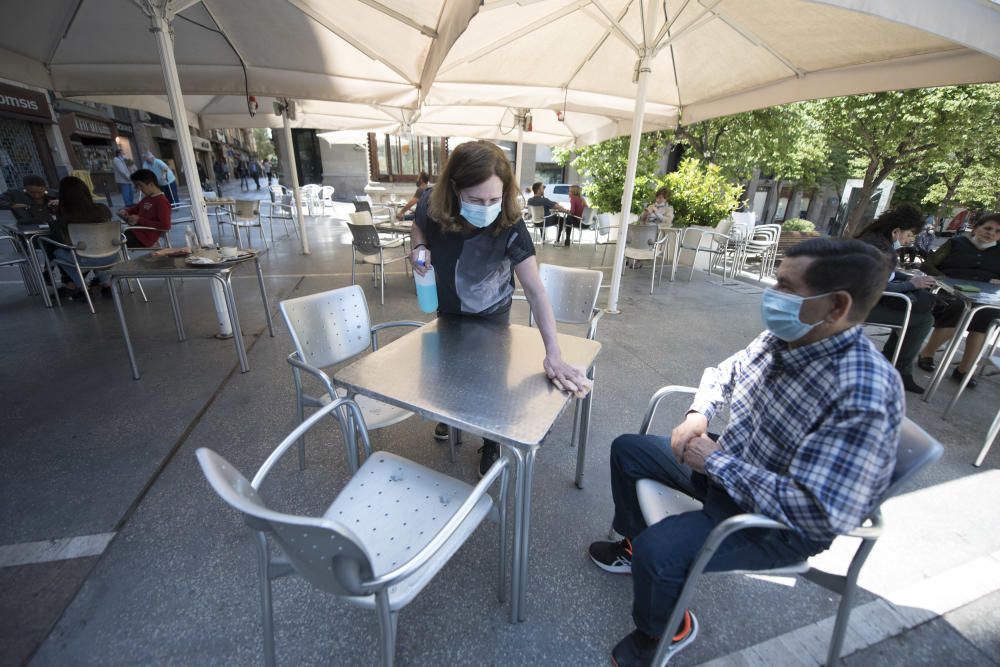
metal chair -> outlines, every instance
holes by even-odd
[[[308,184],[300,187],[300,195],[303,206],[306,210],[306,213],[311,216],[315,216],[315,210],[319,205],[319,198],[320,186],[316,184]]]
[[[531,216],[531,224],[534,230],[539,233],[541,245],[545,245],[546,230],[550,227],[554,227],[557,223],[555,214],[545,215],[545,210],[544,206],[533,206],[528,206]]]
[[[654,223],[629,224],[627,232],[625,255],[626,260],[631,260],[634,269],[636,262],[647,261],[652,261],[650,291],[652,295],[657,276],[656,271],[657,260],[661,261],[661,273],[660,278],[662,282],[662,264],[665,260],[663,255],[666,236],[661,233],[658,225]]]
[[[758,281],[773,274],[776,261],[778,247],[781,230],[781,226],[777,224],[768,224],[755,226],[751,237],[745,244],[739,269],[742,272],[748,259],[755,258],[759,260],[760,264],[759,268]]]
[[[731,571],[727,573],[750,573],[768,575],[785,575],[800,574],[812,582],[842,595],[825,665],[832,666],[838,664],[857,588],[857,579],[861,569],[882,531],[883,523],[880,511],[881,504],[898,492],[904,484],[926,466],[940,458],[943,446],[908,418],[903,419],[895,466],[889,486],[863,525],[845,536],[861,539],[845,576],[814,569],[807,561],[765,571]],[[677,628],[698,580],[717,549],[726,537],[740,530],[755,529],[790,530],[789,526],[757,514],[743,514],[730,517],[717,525],[709,535],[690,568],[679,598],[665,627]],[[669,515],[701,509],[701,504],[693,499],[653,480],[646,479],[638,481],[636,489],[640,507],[647,525],[653,525]],[[652,396],[640,429],[641,434],[647,433],[660,401],[668,395],[679,393],[694,394],[697,388],[666,385]],[[665,666],[674,653],[669,632],[660,643],[652,664],[657,667]]]
[[[324,369],[331,367],[367,350],[378,348],[378,332],[385,329],[405,326],[418,327],[425,323],[416,321],[395,321],[372,326],[366,300],[360,286],[351,286],[282,301],[279,307],[296,349],[286,359],[291,366],[296,393],[297,417],[301,423],[305,418],[305,409],[322,407],[347,393],[336,390]],[[361,408],[368,428],[377,429],[395,424],[409,417],[414,413],[362,396],[354,398]],[[302,380],[302,372],[309,374],[321,383],[325,392],[318,397],[306,393]],[[299,444],[299,457],[300,469],[305,467],[305,441],[303,437]]]
[[[214,491],[228,504],[242,513],[247,526],[256,532],[265,665],[275,665],[272,595],[272,580],[297,573],[314,587],[332,594],[354,606],[376,611],[378,619],[380,664],[388,667],[394,664],[398,613],[420,593],[487,517],[499,523],[498,596],[503,602],[505,573],[506,525],[505,513],[509,476],[507,458],[502,456],[475,487],[388,452],[373,452],[363,417],[355,401],[338,398],[301,424],[276,447],[250,482],[232,465],[211,449],[199,448],[195,454],[204,474]],[[320,517],[282,513],[269,509],[260,494],[264,480],[288,449],[319,421],[331,415],[338,421],[347,451],[352,476]],[[499,502],[495,505],[487,489],[500,478]],[[359,466],[357,440],[361,441],[365,461]],[[271,541],[282,553],[272,557]]]
[[[273,226],[275,218],[282,222],[285,232],[285,237],[289,236],[288,226],[289,222],[297,238],[299,233],[294,207],[294,196],[281,185],[273,185],[269,187],[270,200],[263,203],[267,205],[267,217],[269,224],[272,246],[274,242]]]
[[[248,247],[252,248],[251,235],[251,230],[257,227],[263,246],[269,248],[263,231],[260,209],[261,200],[237,200],[233,211],[226,208],[221,208],[216,218],[220,240],[222,236],[222,225],[232,225],[235,234],[237,247],[243,248],[240,230],[247,229],[247,235]]]
[[[25,256],[21,246],[13,236],[8,235],[4,235],[0,237],[0,243],[6,241],[10,246],[10,252],[0,255],[0,267],[17,266],[21,273],[22,281],[29,296],[34,296],[38,287],[32,274],[31,267],[29,263],[29,259]],[[46,289],[43,283],[40,289]]]
[[[113,220],[108,222],[66,225],[72,245],[63,244],[46,237],[39,237],[39,242],[71,251],[72,263],[55,257],[51,260],[45,252],[45,261],[49,275],[53,276],[52,263],[77,271],[82,278],[90,271],[108,270],[123,260],[120,222]],[[82,258],[108,259],[105,263],[81,267],[78,260]],[[84,284],[82,290],[92,314],[96,314],[89,291]],[[55,290],[56,303],[61,309],[61,300],[58,290]]]
[[[904,294],[891,292],[883,292],[882,298],[901,302],[903,306],[903,318],[901,323],[897,324],[868,320],[862,322],[863,326],[884,328],[894,331],[898,331],[897,342],[891,361],[894,367],[899,356],[903,341],[910,319],[912,307],[912,303],[908,297]]]
[[[573,217],[579,221],[577,227],[578,233],[577,237],[578,239],[577,243],[583,244],[583,234],[584,230],[596,231],[595,227],[597,223],[597,211],[591,207],[587,206],[584,209],[580,218]]]
[[[598,246],[603,246],[601,265],[603,266],[606,259],[606,253],[608,245],[617,245],[618,226],[614,224],[610,214],[606,213],[601,213],[596,216],[595,238],[595,242],[588,268],[592,267],[593,257]],[[603,235],[604,239],[600,239]]]
[[[709,273],[711,273],[716,257],[724,252],[730,241],[729,232],[733,224],[732,218],[725,218],[713,229],[704,229],[689,227],[684,229],[677,244],[678,254],[684,250],[693,252],[692,261],[688,281],[691,281],[697,263],[698,253],[705,252],[713,256],[713,260],[709,264]],[[679,261],[678,256],[674,261],[671,274],[672,281]],[[738,270],[734,269],[734,275],[738,274]],[[725,274],[722,278],[725,282]]]
[[[352,236],[352,284],[356,284],[356,273],[355,268],[358,263],[364,263],[372,266],[373,274],[373,280],[380,287],[380,304],[384,305],[384,287],[386,280],[385,267],[390,264],[402,261],[404,265],[404,270],[408,275],[408,264],[409,258],[405,252],[404,240],[400,238],[389,240],[382,239],[374,224],[360,224],[348,223],[348,227]],[[400,248],[401,254],[396,257],[387,257],[385,251]]]
[[[717,269],[721,264],[722,268],[723,281],[725,282],[731,271],[734,280],[741,268],[745,249],[753,234],[753,228],[752,224],[743,219],[736,219],[733,213],[734,218],[727,235],[725,243],[719,245],[719,252],[714,255],[712,263],[712,269]]]
[[[1000,357],[995,354],[1000,338],[1000,320],[993,320],[990,325],[986,335],[986,341],[993,341],[989,344],[984,344],[976,360],[973,365],[963,378],[958,389],[943,414],[943,419],[948,420],[970,381],[976,374],[984,372],[989,365],[1000,370]],[[988,430],[984,443],[973,465],[976,467],[980,467],[1000,431],[1000,412],[999,410]]]
[[[319,204],[321,208],[321,212],[325,215],[327,206],[334,208],[333,196],[335,192],[335,188],[332,186],[321,186],[318,194]]]
[[[390,222],[393,218],[392,210],[390,207],[374,205],[369,196],[355,196],[353,203],[355,208],[355,212],[367,212],[371,217],[374,222]]]

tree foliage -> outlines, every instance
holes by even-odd
[[[260,128],[253,128],[253,133],[257,149],[257,154],[260,159],[265,160],[272,160],[276,154],[275,149],[268,130]]]
[[[713,164],[703,164],[699,159],[691,157],[682,161],[677,171],[667,174],[661,182],[670,188],[669,202],[674,208],[674,226],[700,225],[714,228],[720,221],[732,213],[739,205],[743,189],[740,185],[730,182],[724,175],[720,166]]]

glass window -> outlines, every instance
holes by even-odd
[[[410,135],[376,135],[370,132],[368,141],[371,176],[373,181],[396,182],[416,182],[418,176],[421,171],[426,171],[433,181],[440,172],[443,159],[447,158],[446,140],[441,138],[421,137]]]

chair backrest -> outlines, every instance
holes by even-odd
[[[290,332],[297,353],[302,360],[315,367],[324,368],[350,358],[368,349],[371,344],[370,318],[367,304],[361,287],[356,284],[346,287],[287,300],[280,302],[279,308]]]
[[[258,217],[260,204],[260,200],[237,200],[235,204],[235,209],[236,217],[241,218],[254,218]]]
[[[581,218],[581,226],[588,228],[593,227],[595,223],[595,210],[588,206],[589,207],[584,207]]]
[[[278,202],[282,196],[286,194],[284,186],[279,184],[275,184],[268,187],[270,194],[272,202]]]
[[[715,228],[714,231],[720,234],[725,235],[729,235],[730,231],[734,224],[734,220],[731,216],[721,220]]]
[[[356,197],[353,202],[356,212],[367,212],[370,214],[372,210],[371,205],[369,201],[365,199]]]
[[[78,256],[91,258],[106,257],[120,252],[121,225],[117,220],[99,223],[71,224],[67,225],[69,236],[73,245],[83,244],[83,248],[76,251]]]
[[[347,223],[353,238],[353,244],[356,250],[365,255],[379,254],[381,247],[381,240],[377,230],[373,224],[359,224]]]
[[[940,458],[943,452],[943,446],[923,429],[908,418],[904,418],[901,427],[900,442],[897,450],[896,461],[889,485],[880,503],[898,493],[902,486],[916,475],[922,469]]]
[[[628,226],[626,245],[631,248],[636,249],[648,250],[658,239],[660,232],[657,224],[652,223],[648,224],[636,224]]]
[[[756,223],[756,218],[753,211],[744,211],[740,212],[738,211],[731,214],[735,223],[741,223],[750,227],[753,228]]]
[[[352,225],[374,225],[373,219],[370,211],[357,211],[348,214]]]
[[[364,548],[354,539],[349,529],[332,520],[279,513],[269,509],[247,479],[223,457],[208,448],[199,448],[195,454],[206,478],[216,493],[228,504],[242,513],[251,527],[271,533],[297,572],[310,583],[320,589],[338,595],[356,595],[361,592],[359,582],[372,577],[371,563]],[[333,413],[339,419],[339,410]]]
[[[332,186],[322,186],[320,190],[320,198],[326,200],[331,201],[335,191],[335,188]]]
[[[736,219],[729,230],[730,241],[743,241],[751,237],[753,229],[752,225],[741,219]]]
[[[566,323],[578,324],[587,323],[592,319],[602,283],[603,275],[600,271],[541,263],[539,267],[539,275],[548,295],[556,321]]]
[[[531,212],[532,224],[539,226],[543,224],[545,216],[544,210],[544,206],[535,206],[533,205],[528,207]]]

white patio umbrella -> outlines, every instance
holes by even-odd
[[[498,99],[511,106],[544,106],[578,103],[583,99],[631,102],[634,106],[632,140],[621,210],[630,210],[643,109],[650,103],[678,107],[682,123],[800,100],[883,90],[1000,80],[1000,9],[996,3],[977,0],[906,0],[757,0],[753,2],[730,0],[487,0],[448,53],[425,100],[432,105],[495,103]],[[608,307],[616,312],[624,257],[624,244],[619,244]],[[628,218],[623,216],[622,239]]]

